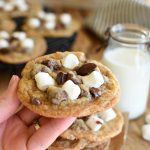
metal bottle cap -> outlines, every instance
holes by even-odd
[[[150,42],[150,31],[147,29],[141,26],[140,26],[133,24],[119,24],[112,26],[112,28],[110,30],[110,34],[112,38],[120,42],[132,44],[142,44],[146,43],[145,44]]]

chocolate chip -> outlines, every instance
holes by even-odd
[[[96,124],[103,124],[99,121],[96,121]]]
[[[31,101],[32,104],[37,106],[41,105],[41,101],[39,99],[35,98],[34,97]]]
[[[76,76],[78,75],[68,73],[67,76],[68,74],[67,79],[67,80],[71,80],[75,83],[73,84],[81,84],[82,83],[81,79]]]
[[[101,96],[101,91],[97,88],[93,88],[95,87],[91,88],[90,87],[90,92],[92,96],[92,97],[96,98],[100,96]]]
[[[68,76],[68,74],[61,72],[60,71],[57,75],[56,80],[56,81],[58,85],[64,84],[67,80]]]
[[[55,60],[46,60],[48,61],[43,61],[45,62],[41,63],[47,66],[52,70],[59,70],[61,67],[59,63]]]
[[[76,70],[77,74],[83,76],[90,74],[91,72],[95,70],[96,66],[94,63],[87,63],[81,66],[81,67]]]
[[[57,93],[56,94],[54,98],[51,99],[53,100],[51,100],[53,104],[58,105],[63,101],[66,101],[68,98],[68,96],[66,92],[64,91],[60,91]]]
[[[80,97],[88,97],[88,92],[86,90],[82,89],[81,88],[81,92]]]

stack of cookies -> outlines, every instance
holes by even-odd
[[[22,103],[28,108],[34,112],[46,117],[55,118],[62,118],[71,116],[77,118],[70,128],[66,130],[63,134],[59,136],[55,142],[48,148],[51,150],[105,150],[109,148],[110,140],[121,132],[123,124],[123,119],[122,115],[118,110],[113,108],[117,104],[119,100],[119,88],[118,83],[116,79],[110,70],[99,62],[93,60],[89,60],[85,57],[84,53],[78,52],[58,52],[52,54],[43,56],[31,61],[27,63],[22,73],[22,77],[19,84],[18,92],[18,96]]]

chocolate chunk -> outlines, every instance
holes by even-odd
[[[96,121],[96,124],[102,124],[102,122],[98,121]]]
[[[90,87],[90,92],[92,96],[92,97],[96,98],[100,96],[101,96],[101,91],[97,88],[93,88],[95,87],[91,88]]]
[[[89,74],[93,71],[95,70],[96,66],[94,63],[87,63],[81,66],[81,67],[76,70],[77,74],[83,76],[85,76]]]
[[[32,104],[37,106],[41,105],[41,101],[39,99],[35,98],[34,97],[31,101]]]
[[[81,88],[81,92],[80,97],[88,97],[88,92],[86,90],[82,89]]]
[[[64,84],[67,80],[68,76],[68,74],[61,72],[60,71],[57,75],[56,80],[57,84],[60,85]]]
[[[61,67],[60,63],[55,60],[46,60],[48,61],[44,61],[43,64],[47,66],[52,70],[59,70]]]
[[[69,73],[66,75],[68,75],[67,78],[67,80],[71,80],[75,83],[73,84],[81,84],[82,83],[81,79],[77,77],[77,75]]]
[[[51,100],[53,104],[58,105],[63,101],[66,101],[68,98],[68,96],[66,92],[64,91],[60,91],[57,93],[56,94],[54,98],[51,99],[53,100]]]
[[[33,79],[38,72],[43,72],[50,73],[51,71],[48,67],[41,64],[35,64],[31,72],[30,71],[31,77],[31,79],[32,77]]]

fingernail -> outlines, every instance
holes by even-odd
[[[14,74],[11,78],[10,82],[9,83],[8,88],[10,88],[15,82],[17,78],[16,74],[15,76]]]

